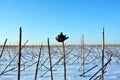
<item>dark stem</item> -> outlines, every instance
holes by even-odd
[[[7,42],[7,38],[4,43],[4,45],[1,52],[0,57],[1,59],[2,55],[2,54],[4,50],[5,46]]]
[[[63,50],[64,62],[64,80],[66,80],[66,61],[65,50],[64,41],[62,42]]]
[[[52,66],[51,56],[50,49],[49,39],[49,37],[47,41],[48,43],[48,50],[49,56],[50,66],[51,76],[51,80],[53,80],[53,79]]]
[[[20,71],[21,59],[21,46],[22,34],[22,28],[20,27],[19,40],[19,44],[18,49],[19,47],[18,58],[18,80],[20,80]]]
[[[35,77],[34,80],[38,79],[37,78],[38,68],[41,55],[41,53],[42,45],[41,45],[38,57],[38,61],[36,67]]]

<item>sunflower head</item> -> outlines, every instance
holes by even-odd
[[[59,42],[63,42],[70,37],[66,37],[66,35],[63,35],[62,31],[59,35],[56,36],[58,37],[54,38]]]

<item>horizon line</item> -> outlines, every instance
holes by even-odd
[[[84,44],[85,47],[98,47],[102,46],[102,44]],[[24,46],[26,47],[24,48],[30,48],[35,47],[33,48],[37,47],[36,48],[38,47],[38,49],[41,45],[38,45],[34,44],[36,45],[29,44]],[[80,44],[65,44],[66,47],[70,47],[69,46],[73,47],[78,46],[83,46]],[[5,47],[8,48],[17,48],[19,46],[15,44],[16,45],[5,45]],[[110,47],[115,46],[120,46],[120,44],[105,44],[105,46],[112,46]],[[49,46],[54,47],[62,47],[62,45],[54,44],[52,44]],[[1,49],[4,45],[0,45],[0,47]],[[48,45],[42,45],[44,47],[47,47]]]

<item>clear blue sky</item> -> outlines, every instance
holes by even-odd
[[[101,43],[102,29],[103,26],[105,29],[105,43],[120,43],[120,0],[0,0],[0,44],[3,44],[4,40],[8,37],[8,43],[6,44],[17,44],[18,38],[19,28],[21,25],[23,32],[23,43],[27,40],[29,40],[29,44],[46,44],[47,37],[48,38],[50,38],[50,43],[53,44],[59,44],[55,39],[56,35],[62,32],[68,36],[69,36],[69,39],[65,41],[67,45],[68,44],[80,44],[80,38],[83,33],[85,37],[85,43],[93,44],[96,43]]]

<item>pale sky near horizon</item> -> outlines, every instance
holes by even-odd
[[[23,43],[27,40],[29,40],[28,44],[46,44],[47,38],[50,38],[50,44],[59,44],[55,39],[56,35],[62,32],[68,36],[69,36],[69,39],[64,42],[67,44],[80,44],[80,37],[81,37],[83,33],[85,37],[85,43],[94,44],[100,44],[102,39],[102,29],[104,26],[105,30],[105,43],[114,44],[120,44],[120,17],[120,0],[0,0],[0,44],[3,44],[5,39],[7,38],[8,40],[7,44],[17,44],[20,25],[22,27],[23,35],[22,39],[22,43]]]

